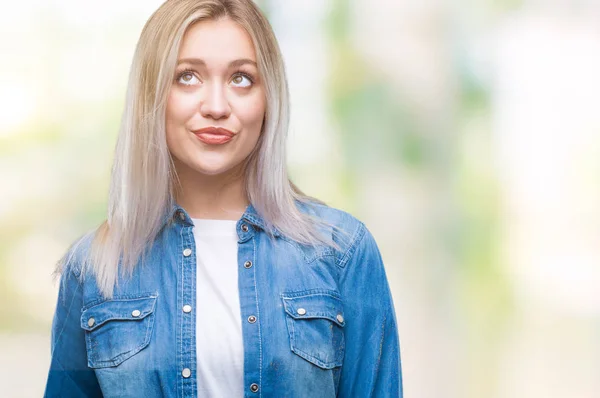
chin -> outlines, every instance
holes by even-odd
[[[210,176],[214,176],[222,174],[227,172],[232,169],[232,165],[193,165],[193,169],[197,172],[204,175]]]

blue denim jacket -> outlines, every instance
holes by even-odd
[[[347,239],[337,239],[343,250],[300,245],[275,231],[273,240],[266,234],[264,222],[251,204],[236,225],[238,234],[239,292],[244,353],[244,397],[402,397],[402,383],[398,334],[394,305],[379,250],[371,234],[362,222],[345,212],[323,205],[300,205],[302,211],[317,215],[349,233]],[[131,278],[120,278],[113,299],[102,299],[93,277],[82,278],[79,260],[86,244],[71,249],[74,255],[62,276],[51,336],[51,363],[44,397],[197,397],[195,329],[196,263],[192,220],[182,207],[175,205],[166,216],[164,225],[143,264],[138,264]]]

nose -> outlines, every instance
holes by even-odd
[[[226,88],[216,82],[206,87],[205,94],[200,106],[200,113],[207,118],[219,119],[226,118],[230,115],[231,109],[225,92]]]

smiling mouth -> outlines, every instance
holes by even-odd
[[[224,144],[230,141],[236,134],[224,128],[218,127],[208,127],[193,131],[193,134],[201,141],[206,144],[213,145],[217,145]]]

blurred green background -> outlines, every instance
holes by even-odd
[[[292,179],[306,192],[355,215],[367,224],[380,245],[394,297],[401,339],[405,396],[413,398],[545,397],[596,398],[600,396],[600,116],[600,4],[596,1],[544,1],[509,0],[485,1],[331,0],[257,1],[271,20],[285,57],[292,99],[289,157]],[[39,0],[3,5],[0,14],[0,302],[0,384],[6,397],[42,396],[50,356],[49,335],[58,286],[49,277],[57,260],[75,238],[105,218],[109,174],[131,58],[143,24],[162,1],[154,0],[79,2],[72,0]]]

